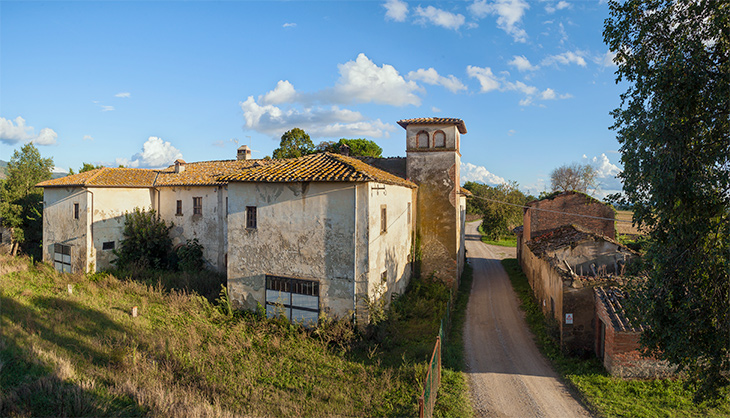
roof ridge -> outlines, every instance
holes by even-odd
[[[98,169],[97,168],[98,172],[88,178],[89,179],[84,180],[82,184],[85,186],[91,183],[91,181],[97,178],[105,169],[110,168],[108,167],[102,167]]]
[[[325,155],[333,158],[343,164],[344,164],[357,173],[361,173],[364,177],[371,181],[376,181],[369,173],[365,172],[358,168],[353,164],[345,159],[343,158],[351,158],[355,161],[357,161],[363,164],[368,164],[363,162],[352,157],[346,156],[339,154],[333,154],[325,151]],[[372,166],[372,168],[377,169],[376,167]]]

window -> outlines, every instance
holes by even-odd
[[[381,205],[381,234],[387,232],[387,206],[385,205]]]
[[[437,148],[443,148],[446,146],[445,141],[445,136],[444,132],[440,131],[437,131],[434,135],[434,147]]]
[[[103,242],[102,249],[103,250],[111,250],[115,249],[115,241],[110,241],[108,242]]]
[[[411,202],[408,202],[407,205],[407,223],[410,224],[411,222],[412,211],[412,207]]]
[[[176,216],[182,216],[183,214],[183,204],[182,200],[177,200],[176,203]]]
[[[383,271],[381,275],[381,282],[383,283],[387,282],[388,277],[387,276],[387,270],[385,271]]]
[[[423,131],[422,131],[418,133],[417,138],[417,147],[420,148],[428,148],[429,146],[429,137],[427,132]]]
[[[79,219],[80,215],[79,207],[79,203],[74,203],[74,219]]]
[[[266,275],[266,309],[267,317],[283,316],[293,322],[300,322],[316,324],[319,316],[319,283],[314,281],[275,276]]]
[[[256,229],[257,227],[257,207],[253,206],[247,206],[246,209],[246,228],[251,229]]]
[[[72,272],[71,265],[71,258],[70,251],[71,247],[67,245],[59,244],[54,244],[54,266],[57,271],[65,273],[69,273]]]
[[[193,215],[202,215],[202,197],[193,197]]]

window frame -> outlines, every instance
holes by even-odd
[[[193,197],[193,215],[201,215],[202,217],[203,212],[202,197]]]
[[[431,147],[431,140],[430,136],[427,131],[423,130],[417,133],[416,138],[416,148],[419,149],[427,149]],[[425,135],[425,146],[421,146],[421,134]]]
[[[176,200],[176,211],[175,215],[178,216],[183,216],[183,201],[181,200]]]
[[[58,243],[54,243],[53,252],[54,268],[58,271],[62,273],[72,273],[73,271],[71,260],[71,246]]]
[[[267,317],[275,317],[283,310],[287,319],[292,322],[293,311],[300,311],[312,313],[316,313],[318,318],[321,311],[320,282],[316,280],[311,280],[266,274],[265,277],[265,307]],[[316,309],[311,307],[298,304],[295,299],[305,300],[316,297]],[[277,296],[276,301],[272,301],[275,295]],[[301,295],[298,299],[295,295]]]
[[[257,229],[257,206],[246,206],[246,229],[254,230]]]
[[[433,147],[436,148],[446,148],[446,137],[445,133],[441,130],[437,130],[433,135],[433,143],[434,143]],[[436,143],[436,139],[439,134],[442,136],[443,140],[443,145],[439,145]]]
[[[74,219],[80,219],[80,206],[78,202],[74,202],[73,205],[74,205],[73,212]]]

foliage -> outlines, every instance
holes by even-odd
[[[466,182],[463,187],[475,195],[467,200],[467,212],[481,214],[483,219],[482,224],[483,233],[491,240],[498,240],[511,235],[511,231],[514,227],[522,224],[523,211],[520,207],[512,205],[524,205],[528,201],[526,196],[519,190],[516,182],[503,183],[496,186],[490,186],[473,182]]]
[[[15,150],[12,157],[7,166],[7,178],[0,189],[0,222],[12,231],[11,238],[14,253],[19,247],[25,252],[37,259],[41,258],[42,232],[43,190],[34,186],[39,182],[51,179],[52,158],[42,158],[39,151],[31,142],[22,147],[20,151]]]
[[[343,138],[336,142],[332,141],[323,141],[315,147],[317,152],[341,153],[341,148],[344,144],[349,147],[349,155],[355,157],[355,156],[372,157],[378,158],[382,157],[382,148],[380,147],[373,141],[361,138],[357,139],[349,139]]]
[[[309,136],[306,132],[299,128],[294,128],[282,135],[279,148],[275,149],[273,152],[273,159],[296,158],[313,153],[315,149],[314,145]]]
[[[728,416],[730,412],[730,400],[714,406],[707,403],[697,405],[692,402],[692,393],[686,390],[681,379],[659,379],[631,380],[613,377],[607,374],[598,358],[581,359],[564,355],[560,350],[558,338],[554,336],[529,285],[527,278],[520,268],[516,259],[505,259],[502,263],[521,302],[521,309],[525,311],[525,318],[539,349],[550,361],[560,376],[579,393],[582,399],[596,416],[617,417],[651,418],[660,416],[667,417],[685,417]]]
[[[626,81],[629,89],[621,95],[621,106],[613,111],[624,171],[620,174],[626,199],[633,206],[635,222],[649,232],[645,260],[650,267],[647,283],[635,294],[637,305],[643,307],[649,330],[643,333],[642,342],[650,353],[677,365],[689,375],[698,400],[717,397],[730,383],[730,151],[730,2],[710,0],[663,0],[647,1],[629,0],[624,2],[610,1],[610,16],[605,22],[604,39],[616,56],[617,82]]]
[[[560,166],[552,171],[550,175],[552,191],[578,191],[584,193],[597,188],[597,173],[594,167],[587,163],[583,164],[573,163],[574,164]]]
[[[96,165],[84,162],[79,170],[79,173],[90,171],[97,169],[103,168],[103,165]]]
[[[192,240],[187,240],[186,244],[178,246],[175,250],[175,263],[178,270],[189,272],[196,272],[204,269],[203,247],[196,238]]]
[[[517,238],[514,234],[502,237],[496,240],[488,238],[485,234],[481,224],[477,229],[481,236],[481,241],[485,243],[485,244],[494,245],[505,247],[510,247],[515,248],[517,245]]]
[[[174,224],[169,225],[153,210],[148,211],[144,209],[136,208],[131,212],[125,213],[125,225],[123,231],[123,239],[120,244],[120,249],[113,251],[118,258],[114,261],[117,267],[123,269],[136,265],[142,268],[163,269],[170,267],[172,243],[169,233]]]

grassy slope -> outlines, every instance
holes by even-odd
[[[507,259],[502,262],[509,275],[512,284],[522,303],[522,308],[526,313],[526,318],[539,348],[551,361],[555,368],[562,377],[578,390],[589,407],[602,416],[611,417],[723,417],[730,416],[730,399],[713,408],[705,404],[695,406],[692,402],[692,393],[684,389],[681,380],[658,379],[654,380],[626,380],[612,377],[606,373],[600,361],[596,358],[585,360],[565,357],[560,351],[558,344],[550,337],[545,324],[545,319],[534,299],[526,277],[515,259]]]
[[[500,238],[502,239],[496,241],[488,239],[484,234],[481,225],[478,227],[478,231],[481,235],[481,241],[487,244],[508,247],[516,247],[516,236],[512,235],[506,237]]]
[[[359,337],[346,322],[334,322],[311,332],[283,322],[264,320],[252,314],[230,317],[200,296],[107,276],[60,275],[47,265],[28,266],[28,260],[5,258],[0,261],[0,416],[229,416],[244,415],[267,416],[416,416],[416,401],[425,375],[426,361],[435,340],[434,320],[440,313],[433,300],[424,299],[419,306],[407,308],[373,332],[380,337]],[[468,416],[469,412],[463,375],[446,371],[442,390],[457,401],[441,402],[441,416]],[[139,317],[131,318],[130,307],[139,306]],[[67,293],[67,284],[73,284],[73,294]]]

